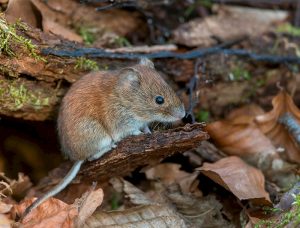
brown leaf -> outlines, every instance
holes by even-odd
[[[139,228],[148,227],[171,227],[182,228],[186,227],[184,220],[171,209],[166,206],[162,205],[146,205],[144,206],[140,206],[125,210],[120,211],[102,212],[98,212],[94,213],[91,217],[87,219],[85,223],[82,227],[88,228],[91,227],[115,227],[122,228],[135,227]]]
[[[29,177],[24,175],[23,173],[19,173],[18,176],[18,180],[13,180],[8,178],[3,174],[5,173],[0,173],[0,178],[4,180],[5,181],[0,181],[0,194],[9,195],[13,195],[17,197],[23,197],[24,193],[32,186],[32,183],[30,181]]]
[[[224,152],[229,155],[235,155],[240,156],[244,158],[249,162],[259,167],[260,165],[260,163],[270,156],[275,159],[279,158],[276,152],[276,149],[271,142],[260,130],[256,125],[252,124],[235,124],[231,121],[228,121],[218,121],[211,123],[206,126],[206,129],[213,140],[218,147],[220,149]],[[243,121],[241,116],[238,121],[241,122],[245,121],[249,121],[249,118],[247,116]],[[268,170],[269,166],[265,167],[260,167],[260,168]]]
[[[272,141],[275,146],[285,148],[285,151],[288,158],[291,161],[300,163],[300,148],[295,142],[293,138],[290,134],[285,128],[282,124],[278,123],[278,119],[285,113],[290,113],[296,120],[300,125],[300,111],[294,103],[292,99],[285,91],[281,91],[277,96],[273,98],[272,102],[273,106],[273,110],[263,115],[260,115],[255,118],[255,121],[259,127],[262,132]]]
[[[252,9],[245,7],[230,7],[220,7],[217,15],[209,16],[204,19],[200,18],[195,19],[185,24],[179,26],[174,32],[174,39],[177,43],[192,47],[205,46],[211,46],[217,43],[215,36],[224,41],[247,35],[248,36],[257,36],[270,29],[271,24],[277,21],[282,21],[287,17],[287,13],[282,11],[280,12],[275,12],[271,10]]]
[[[131,183],[120,178],[114,178],[110,179],[110,181],[111,185],[112,183],[114,189],[119,192],[122,192],[126,193],[128,198],[129,198],[130,202],[136,205],[149,205],[153,204],[153,202],[144,192],[137,188],[132,184]]]
[[[56,34],[73,41],[82,42],[83,38],[77,33],[84,30],[93,36],[94,41],[93,45],[99,46],[108,44],[115,41],[117,37],[133,33],[137,34],[137,29],[142,30],[142,21],[139,17],[138,13],[124,11],[116,9],[107,11],[103,11],[100,13],[95,10],[95,6],[86,4],[81,4],[77,1],[71,0],[50,0],[46,1],[38,0],[30,0],[42,15],[42,22],[43,30],[49,32]]]
[[[137,206],[124,210],[113,211],[107,212],[96,212],[90,217],[85,221],[84,227],[127,227],[182,227],[186,227],[184,220],[176,213],[170,205],[166,204],[161,204],[152,200],[142,191],[130,183],[126,181],[119,178],[113,178],[110,182],[115,186],[119,192],[121,190],[126,193],[132,203],[139,206]]]
[[[184,194],[176,185],[168,186],[166,193],[162,195],[167,197],[170,202],[175,206],[177,210],[181,215],[185,217],[185,219],[191,227],[233,227],[231,223],[224,218],[224,209],[222,204],[218,201],[214,195],[209,195],[202,197],[196,197],[190,194]]]
[[[70,227],[74,227],[74,220],[76,216],[77,218],[78,213],[77,208],[73,205],[69,205],[61,201],[54,198],[50,198],[50,199],[46,201],[30,213],[23,219],[22,223],[22,227],[26,228],[50,227],[62,227],[66,228]],[[23,203],[14,206],[15,211],[19,216],[24,213],[25,209],[36,199],[25,200]]]
[[[263,109],[259,106],[255,104],[249,104],[251,105],[246,105],[241,107],[237,109],[235,109],[231,112],[230,112],[228,116],[226,116],[226,120],[228,120],[235,124],[249,124],[253,123],[254,118],[258,115],[261,115],[265,113]]]
[[[198,173],[190,173],[180,170],[181,165],[173,163],[162,163],[164,164],[159,164],[145,171],[146,177],[151,180],[156,180],[158,179],[162,181],[166,186],[176,183],[180,185],[182,191],[186,193],[190,193],[191,189],[191,186],[194,186],[194,182],[198,180],[196,180]]]
[[[0,202],[0,214],[4,214],[9,212],[11,210],[12,206],[11,204],[7,204],[1,201]]]
[[[99,189],[90,191],[85,193],[81,198],[80,201],[84,201],[80,203],[79,212],[77,221],[78,223],[78,227],[79,227],[93,214],[97,207],[101,205],[104,196],[103,191],[100,187]],[[79,204],[77,203],[75,202],[75,204]]]
[[[11,228],[12,226],[12,221],[7,218],[8,217],[2,214],[0,214],[0,227],[3,228]]]
[[[32,186],[32,184],[28,176],[26,176],[22,173],[19,173],[18,176],[18,180],[13,180],[10,184],[12,191],[13,195],[16,196],[23,196],[26,191]]]
[[[29,24],[34,27],[37,27],[38,25],[38,20],[35,13],[34,8],[34,7],[31,2],[31,0],[9,0],[7,8],[5,12],[5,16],[8,22],[13,23],[14,23],[19,19]]]
[[[59,35],[64,38],[72,41],[81,42],[79,43],[83,42],[83,41],[82,37],[77,34],[70,29],[59,24],[48,18],[44,18],[46,19],[43,19],[43,27],[45,32],[51,33],[57,35]]]
[[[210,178],[214,181],[233,193],[235,196],[241,200],[251,200],[255,203],[270,205],[271,203],[269,198],[269,194],[264,190],[265,181],[264,177],[261,171],[247,164],[242,160],[235,156],[230,156],[222,159],[212,164],[206,163],[199,169],[202,173]]]
[[[82,37],[81,37],[73,31],[67,27],[60,24],[54,21],[55,19],[55,13],[50,10],[46,3],[41,2],[43,1],[35,0],[31,0],[32,2],[37,8],[41,13],[43,18],[42,22],[44,31],[47,32],[62,36],[64,38],[72,41],[81,42],[83,41]]]

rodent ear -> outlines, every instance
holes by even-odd
[[[123,86],[127,87],[132,86],[139,86],[140,84],[140,74],[136,69],[128,67],[121,70],[120,75],[120,85]]]
[[[155,69],[154,64],[150,59],[146,58],[141,58],[139,63],[140,65],[144,65],[149,67],[153,69]]]

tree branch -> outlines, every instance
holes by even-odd
[[[226,49],[224,44],[209,48],[201,48],[181,53],[168,51],[163,51],[148,53],[121,53],[111,52],[104,49],[92,48],[76,48],[71,50],[69,49],[54,49],[50,48],[42,49],[42,53],[46,55],[53,55],[63,57],[81,57],[83,56],[93,58],[102,58],[125,59],[137,59],[145,57],[152,59],[172,58],[181,59],[193,59],[202,58],[210,55],[219,54],[223,54],[237,56],[247,58],[253,61],[256,61],[277,64],[293,63],[300,64],[300,58],[296,56],[283,56],[264,54],[257,54],[252,52],[248,50],[240,49]]]
[[[120,142],[116,148],[109,152],[101,158],[95,161],[89,162],[83,165],[82,169],[78,175],[75,182],[80,181],[94,181],[103,182],[112,177],[123,176],[127,175],[136,169],[147,165],[156,164],[167,157],[177,153],[182,153],[191,149],[195,148],[201,144],[201,142],[209,138],[208,134],[202,130],[203,126],[202,124],[187,124],[186,126],[162,132],[155,132],[151,134],[128,137]],[[66,162],[54,170],[40,182],[36,189],[45,191],[54,185],[67,173],[71,166],[71,162]]]

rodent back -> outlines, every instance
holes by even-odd
[[[57,125],[61,145],[63,153],[72,160],[86,159],[89,156],[93,155],[100,141],[105,139],[105,138],[109,133],[109,126],[107,118],[108,109],[107,105],[112,88],[115,84],[116,78],[104,72],[95,72],[84,76],[72,85],[62,101],[60,108]]]
[[[184,117],[185,113],[183,105],[173,90],[163,79],[148,61],[146,65],[140,64],[112,72],[97,72],[86,75],[73,84],[63,99],[59,113],[58,124],[58,130],[61,142],[62,149],[67,156],[73,160],[86,159],[88,155],[95,153],[95,148],[96,142],[110,136],[116,141],[130,134],[131,130],[139,129],[154,121],[166,122],[170,122],[178,120]],[[87,147],[89,145],[94,145],[94,147]]]

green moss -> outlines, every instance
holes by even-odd
[[[123,37],[119,37],[121,36],[118,37],[114,39],[114,44],[119,47],[128,47],[132,46],[130,42],[129,42],[127,38]]]
[[[96,39],[95,35],[92,31],[92,28],[87,27],[83,26],[80,26],[77,30],[78,34],[82,37],[83,40],[86,45],[90,45],[94,43]]]
[[[99,70],[99,66],[98,66],[97,62],[94,61],[83,57],[81,57],[76,60],[76,64],[74,68],[76,71],[76,69],[85,70],[90,70],[95,71]]]
[[[289,23],[285,23],[277,27],[276,32],[290,34],[288,35],[296,36],[300,36],[300,28],[294,26]]]
[[[116,192],[113,192],[111,200],[111,210],[117,210],[120,206],[121,197],[120,193]]]
[[[19,21],[16,21],[18,22],[12,24],[8,24],[6,20],[4,19],[3,15],[0,15],[0,54],[5,54],[9,56],[16,57],[16,55],[13,50],[13,45],[19,45],[23,48],[28,51],[31,56],[38,60],[45,61],[46,61],[44,58],[37,54],[37,49],[36,45],[33,44],[31,40],[17,34],[17,29],[22,30],[28,30],[27,26],[23,23]]]
[[[233,68],[229,74],[230,81],[231,80],[235,81],[240,80],[250,80],[251,78],[252,77],[250,72],[241,66],[239,65]]]
[[[0,65],[0,72],[4,75],[8,75],[8,76],[17,78],[19,75],[18,73],[12,70],[8,67],[4,65]]]
[[[209,111],[203,110],[199,111],[196,115],[196,120],[199,122],[207,122],[209,119],[210,115]]]
[[[8,108],[12,110],[18,110],[27,105],[32,106],[36,109],[39,109],[45,106],[49,106],[49,98],[42,98],[41,94],[42,93],[29,90],[28,89],[24,84],[19,84],[15,81],[13,82],[9,82],[2,80],[0,80],[0,102],[6,106]]]
[[[269,227],[276,228],[283,228],[287,226],[289,224],[290,227],[299,227],[300,223],[300,194],[296,195],[294,195],[295,199],[294,204],[293,202],[293,207],[290,211],[282,213],[282,214],[272,219],[272,218],[268,220],[261,220],[259,223],[255,224],[255,228]],[[275,212],[276,212],[276,210],[272,211]]]

